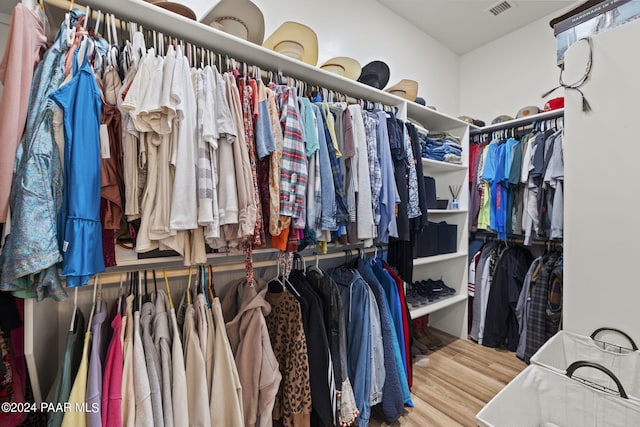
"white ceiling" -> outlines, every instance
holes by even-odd
[[[482,0],[376,0],[393,12],[410,22],[457,54],[462,55],[543,17],[562,10],[576,1],[552,0],[508,0],[514,7],[495,17],[484,10],[493,6],[503,0],[486,1]],[[199,17],[205,14],[217,1],[213,0],[182,0],[181,2],[191,7]],[[10,14],[13,7],[19,0],[0,0],[0,13]]]
[[[495,17],[484,10],[492,7],[503,0],[486,1],[482,0],[376,0],[387,8],[410,22],[457,54],[462,55],[543,17],[564,9],[576,1],[550,0],[508,0],[514,7]]]

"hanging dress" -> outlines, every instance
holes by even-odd
[[[62,276],[66,276],[67,288],[83,285],[95,274],[105,270],[102,252],[102,232],[100,220],[100,195],[101,191],[99,130],[102,104],[101,94],[88,61],[87,47],[77,49],[74,55],[72,80],[49,95],[62,109],[64,113],[65,142],[64,153],[64,194],[58,225],[58,241],[63,254]],[[78,55],[83,55],[78,67]]]
[[[63,23],[53,44],[37,67],[33,79],[24,134],[16,152],[15,169],[10,199],[11,213],[11,233],[7,238],[2,254],[2,276],[0,282],[0,290],[13,291],[16,296],[44,298],[50,295],[57,300],[64,300],[67,296],[56,272],[56,265],[61,259],[57,239],[56,225],[58,212],[62,202],[62,168],[59,150],[53,138],[53,115],[54,103],[49,100],[49,94],[59,87],[64,78],[64,54],[67,48],[65,27]],[[82,15],[77,9],[70,12],[70,22],[73,27]]]

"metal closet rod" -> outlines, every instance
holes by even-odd
[[[396,107],[365,99],[350,96],[339,91],[323,87],[317,84],[310,83],[304,80],[286,76],[281,71],[266,70],[260,67],[237,60],[228,54],[214,53],[214,58],[218,58],[221,73],[224,59],[225,70],[235,69],[247,76],[257,77],[258,73],[263,80],[274,81],[279,84],[286,84],[301,89],[306,93],[307,89],[318,92],[323,94],[323,100],[330,102],[346,102],[350,104],[359,104],[366,109],[372,109],[377,108],[389,112],[396,111]],[[77,2],[68,0],[40,0],[61,10],[69,10],[73,7],[86,11],[86,6],[81,5]],[[213,53],[211,49],[202,48],[193,43],[163,32],[165,38],[181,41],[185,45],[192,46],[196,57],[205,58],[209,52]],[[120,30],[124,31],[131,23],[135,23],[140,28],[149,28],[129,20],[116,18],[116,24]],[[94,23],[100,9],[91,10],[91,19]],[[193,52],[189,50],[185,55],[191,56]],[[103,9],[108,11],[108,5]],[[145,36],[147,40],[148,32]]]
[[[510,236],[506,239],[498,239],[497,235],[492,233],[484,232],[476,232],[474,240],[480,240],[485,242],[490,241],[500,241],[508,243],[523,244],[524,242],[524,236]],[[563,247],[563,240],[553,240],[533,239],[531,245],[539,246],[554,247],[558,246]]]
[[[120,276],[129,272],[146,270],[160,272],[166,269],[168,278],[174,278],[189,277],[189,268],[182,265],[177,266],[173,263],[154,262],[153,264],[147,264],[111,267],[104,273],[100,273],[100,282],[104,285],[119,284]],[[345,250],[356,257],[363,248],[363,244],[355,245],[336,246],[330,247],[328,254],[316,254],[310,249],[298,252],[307,264],[314,263],[316,255],[320,261],[346,258]],[[215,254],[220,256],[209,259],[207,265],[211,265],[214,273],[241,271],[245,269],[244,260],[244,255],[238,254],[227,255]],[[253,252],[256,258],[266,258],[253,262],[253,269],[275,267],[278,261],[279,252],[274,250],[260,250],[260,253]],[[375,247],[363,249],[366,254],[374,253]],[[193,272],[197,272],[198,264],[191,267]],[[89,287],[84,285],[81,289]]]
[[[470,136],[472,136],[508,129],[516,128],[528,125],[536,122],[558,118],[564,116],[564,108],[550,111],[503,122],[479,128],[472,129],[470,132]]]

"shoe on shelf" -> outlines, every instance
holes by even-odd
[[[434,301],[443,297],[449,295],[449,290],[443,286],[432,280],[428,278],[428,280],[418,282],[418,292],[422,295],[426,296],[430,301]]]
[[[434,286],[436,286],[443,287],[448,293],[448,295],[452,295],[456,294],[456,290],[446,285],[442,279],[434,281],[433,280]]]
[[[418,290],[415,285],[410,285],[407,287],[406,298],[407,302],[411,307],[409,308],[416,308],[420,306],[425,305],[428,301],[427,297],[422,295]]]

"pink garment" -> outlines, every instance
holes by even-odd
[[[116,313],[111,325],[113,330],[112,338],[107,351],[104,373],[102,397],[102,423],[103,427],[122,427],[122,421],[121,409],[122,397],[123,356],[121,337],[122,317],[120,313]]]
[[[0,65],[0,81],[4,86],[2,98],[0,102],[0,223],[6,223],[8,207],[16,150],[23,132],[27,116],[29,97],[34,68],[39,59],[40,48],[46,43],[46,38],[38,17],[33,11],[18,3],[13,10],[6,49]]]

